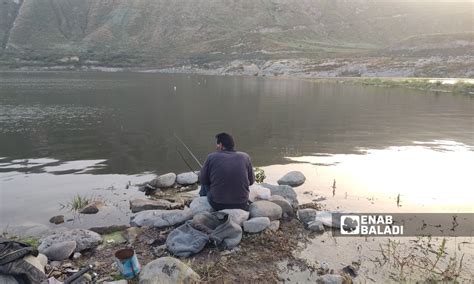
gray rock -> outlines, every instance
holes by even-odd
[[[45,254],[48,258],[49,260],[56,261],[61,261],[69,258],[74,252],[77,246],[77,245],[76,241],[65,241],[63,242],[55,243],[43,250],[39,250],[39,252]]]
[[[282,210],[280,206],[272,202],[264,200],[260,200],[255,202],[250,205],[249,209],[250,215],[252,218],[257,217],[267,217],[271,219],[269,220],[276,220],[281,218],[282,216]]]
[[[311,222],[316,220],[316,218],[317,210],[311,208],[307,208],[305,209],[299,209],[297,212],[297,216],[300,221],[306,225]]]
[[[194,172],[185,172],[187,173],[182,173],[177,175],[176,180],[177,183],[184,186],[194,184],[198,182],[198,175]]]
[[[244,221],[248,220],[250,215],[249,212],[241,209],[225,209],[219,211],[228,214],[232,221],[239,225],[240,226],[242,226]]]
[[[279,229],[280,225],[280,221],[278,220],[274,220],[273,222],[272,220],[268,228],[272,231],[277,231]]]
[[[335,274],[327,274],[320,276],[317,278],[316,279],[316,283],[321,284],[342,284],[344,279],[341,275]]]
[[[109,225],[111,226],[97,227],[93,227],[88,229],[90,230],[97,233],[101,235],[110,234],[119,231],[123,231],[129,229],[127,228],[131,228],[127,225]]]
[[[320,234],[325,232],[324,226],[322,222],[318,221],[312,221],[307,224],[307,229],[309,230]]]
[[[150,262],[144,266],[140,274],[139,284],[150,284],[173,283],[192,283],[200,281],[200,276],[195,272],[188,266],[179,260],[175,258],[171,257],[162,257]]]
[[[262,183],[261,185],[266,188],[270,189],[272,195],[279,195],[283,197],[289,201],[293,208],[297,208],[298,206],[298,202],[297,195],[293,188],[291,186],[285,185],[271,185],[266,183]]]
[[[209,203],[207,197],[205,196],[201,197],[199,197],[194,199],[189,206],[193,213],[194,214],[196,214],[202,212],[213,212],[214,210]]]
[[[167,200],[161,199],[156,200],[150,199],[135,199],[130,201],[130,208],[133,213],[135,213],[147,210],[151,210],[164,209],[166,210],[171,209],[175,209],[181,207],[181,204],[177,203],[173,203]]]
[[[158,188],[168,188],[174,185],[174,184],[176,180],[176,174],[172,173],[168,173],[158,177],[149,183],[151,185]]]
[[[296,187],[302,185],[305,181],[306,179],[304,175],[299,171],[291,171],[278,180],[277,183],[280,185],[288,185],[294,187]]]
[[[272,195],[269,201],[270,201],[278,205],[282,208],[283,216],[285,218],[289,217],[293,217],[295,216],[293,207],[291,206],[290,202],[281,196],[277,195]]]
[[[59,224],[64,223],[64,215],[57,215],[59,216],[55,216],[51,218],[50,218],[49,222],[55,224]]]
[[[244,222],[243,223],[243,228],[245,232],[252,233],[257,233],[262,231],[269,227],[270,223],[271,223],[269,218],[267,217],[254,217],[256,218],[251,218],[251,219]]]
[[[99,210],[95,204],[91,204],[87,206],[80,210],[79,213],[84,214],[95,214],[99,212]]]
[[[73,259],[75,260],[79,259],[82,255],[80,252],[77,252],[73,254]]]
[[[46,237],[40,239],[40,245],[38,248],[39,251],[44,251],[55,243],[69,241],[75,241],[77,245],[74,251],[79,252],[88,249],[92,249],[98,246],[103,241],[101,236],[93,231],[82,229],[74,229],[55,233]]]
[[[141,227],[146,226],[161,228],[171,226],[182,223],[193,218],[193,211],[186,207],[185,209],[181,210],[176,209],[174,210],[150,210],[142,211],[136,214],[133,218],[131,224],[137,226]]]

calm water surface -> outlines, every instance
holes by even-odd
[[[326,197],[327,206],[357,208],[364,211],[454,211],[473,212],[474,188],[470,172],[474,165],[474,98],[403,89],[356,86],[285,79],[120,73],[68,73],[0,73],[0,224],[1,228],[31,224],[48,224],[49,217],[59,214],[72,215],[59,207],[80,192],[106,201],[106,207],[96,216],[86,216],[70,226],[86,226],[128,222],[127,201],[134,196],[142,196],[133,185],[153,178],[153,174],[189,171],[175,149],[180,146],[173,136],[174,132],[180,136],[202,161],[214,147],[214,134],[226,130],[234,135],[238,149],[250,153],[255,165],[265,168],[269,182],[274,182],[287,171],[298,169],[305,173],[308,182],[297,190],[302,201],[310,201],[320,195]],[[397,206],[394,199],[401,194],[402,206]],[[335,179],[336,191],[331,188]]]

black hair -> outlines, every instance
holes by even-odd
[[[225,150],[232,151],[234,150],[234,146],[235,146],[233,138],[230,134],[224,133],[220,133],[215,136],[215,137],[217,140],[217,144],[222,143],[223,147],[224,145]]]

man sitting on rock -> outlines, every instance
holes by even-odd
[[[234,141],[231,135],[224,133],[216,134],[217,143],[216,152],[209,154],[200,172],[200,179],[201,187],[200,196],[207,196],[210,204],[216,211],[224,209],[242,209],[248,211],[249,186],[254,183],[255,177],[252,164],[249,155],[243,152],[238,152],[234,150]]]

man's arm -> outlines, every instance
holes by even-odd
[[[209,156],[208,156],[201,170],[200,171],[199,178],[201,185],[210,185],[209,170]]]
[[[255,176],[252,164],[250,157],[248,157],[248,173],[249,185],[252,185],[255,181]]]

